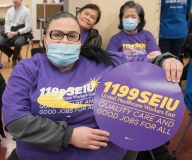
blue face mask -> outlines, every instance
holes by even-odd
[[[79,56],[81,45],[68,44],[54,43],[48,43],[48,51],[47,56],[50,61],[56,66],[60,67],[64,67],[68,66],[74,62],[78,59],[79,59]]]
[[[138,20],[131,18],[127,18],[123,20],[123,26],[125,30],[130,31],[136,29],[136,28],[138,25]]]

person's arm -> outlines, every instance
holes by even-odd
[[[31,14],[30,10],[26,9],[24,13],[25,13],[25,27],[18,30],[18,34],[24,34],[31,31],[32,30],[31,25],[32,27]]]
[[[182,73],[183,69],[183,65],[180,61],[179,58],[170,53],[166,53],[162,54],[158,56],[153,59],[152,58],[149,62],[157,65],[162,67],[165,71],[166,77],[168,81],[175,82],[180,82],[180,80]]]
[[[112,51],[116,52],[120,52],[119,45],[118,47],[119,42],[118,38],[114,36],[113,35],[109,41],[108,45],[106,49],[106,51],[110,51],[108,52]]]
[[[107,137],[110,136],[108,132],[97,129],[94,129],[86,127],[79,127],[75,128],[66,125],[68,124],[64,121],[55,121],[55,122],[49,119],[31,115],[27,116],[23,117],[13,121],[9,123],[6,127],[7,129],[14,138],[24,142],[26,142],[30,144],[35,145],[44,149],[53,151],[57,152],[63,149],[68,147],[69,144],[81,148],[95,150],[99,149],[101,147],[106,147],[107,143],[103,141],[109,141]]]
[[[147,57],[151,59],[157,57],[155,56],[161,55],[160,49],[159,48],[154,37],[151,32],[147,31],[146,34],[147,32],[146,37],[146,50],[148,54],[147,53]]]
[[[16,140],[19,140],[48,150],[57,151],[67,148],[69,144],[73,145],[80,148],[91,149],[99,149],[100,147],[104,147],[108,144],[102,141],[108,141],[108,133],[104,131],[96,129],[85,127],[80,127],[74,128],[67,125],[67,122],[63,121],[54,121],[50,119],[32,115],[31,110],[30,91],[33,86],[34,82],[38,76],[39,72],[38,68],[36,66],[36,61],[32,64],[31,59],[27,59],[27,63],[23,64],[22,62],[17,65],[14,69],[9,79],[7,86],[3,95],[3,116],[6,128]],[[25,64],[28,64],[27,68]]]
[[[147,57],[151,59],[157,57],[155,56],[161,55],[161,52],[159,51],[153,51],[147,54]]]
[[[56,152],[68,147],[72,134],[74,128],[66,125],[68,124],[64,121],[55,121],[55,122],[49,119],[31,115],[28,115],[21,118],[15,120],[7,124],[6,128],[9,132],[14,138],[24,142],[26,142],[48,150],[56,151]]]
[[[3,102],[3,115],[4,121],[6,128],[14,138],[46,149],[54,151],[58,151],[67,146],[69,142],[73,129],[72,127],[68,127],[66,122],[62,121],[58,122],[55,122],[49,119],[36,116],[31,114],[31,110],[30,91],[39,73],[38,69],[33,61],[29,59],[27,67],[24,63],[19,63],[14,69],[10,76],[5,90],[2,98]]]
[[[11,14],[10,16],[11,12],[10,14],[11,11],[10,8],[7,12],[5,19],[5,26],[4,24],[5,33],[9,33],[11,30],[11,25],[10,18]]]

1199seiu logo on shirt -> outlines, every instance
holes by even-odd
[[[86,110],[86,107],[89,107],[89,109],[93,109],[93,98],[95,94],[96,88],[97,88],[99,84],[98,80],[92,79],[87,84],[77,87],[69,87],[66,89],[60,89],[56,87],[45,87],[40,89],[40,95],[37,99],[37,102],[40,104],[40,108],[43,109],[43,108],[50,109],[62,109],[62,112],[60,113],[70,113],[79,111]],[[54,110],[54,113],[50,112],[51,114],[55,114],[56,112],[56,110]],[[41,112],[40,114],[44,113],[41,110]],[[44,112],[46,113],[50,114],[48,112]]]

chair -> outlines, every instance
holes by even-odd
[[[23,45],[28,45],[27,48],[26,55],[26,57],[27,59],[29,46],[31,43],[33,49],[33,43],[32,39],[34,38],[32,32],[32,31],[28,34],[27,32],[26,36],[28,37],[26,43]],[[5,22],[5,18],[0,18],[0,37],[1,35],[1,31],[5,30],[4,29]],[[1,64],[2,51],[0,51],[0,62]],[[8,62],[10,62],[10,60],[8,57]]]
[[[32,39],[34,38],[28,38],[26,42],[26,43],[28,46],[27,45],[26,55],[26,59],[28,56],[28,52],[30,43],[32,46],[32,48],[34,48],[33,44],[33,40]]]
[[[40,47],[36,48],[32,48],[31,51],[31,57],[37,53],[39,53],[44,54],[45,52],[45,51],[44,47]]]
[[[33,39],[32,41],[33,37],[29,38],[27,38],[26,43],[23,45],[27,45],[26,55],[26,59],[28,56],[28,52],[30,44],[31,44],[32,48],[34,48],[33,43]],[[0,49],[0,68],[2,68],[1,57],[2,59],[2,52]],[[8,57],[8,62],[10,62],[10,60]],[[32,34],[32,33],[31,32],[31,34]],[[1,35],[0,34],[0,36],[1,36]]]
[[[176,143],[174,146],[172,153],[172,156],[173,160],[177,159],[176,158],[176,151],[180,144],[183,138],[187,131],[190,126],[190,125],[192,122],[192,113],[189,113],[189,118],[186,125],[185,126],[183,130]]]

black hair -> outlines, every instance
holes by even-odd
[[[101,11],[98,5],[94,4],[88,4],[80,8],[79,12],[80,14],[83,10],[89,8],[87,9],[92,9],[98,12],[98,15],[95,23],[96,25],[99,21],[101,17]]]
[[[113,65],[111,66],[115,67],[117,62],[116,58],[118,57],[118,56],[107,52],[102,49],[99,47],[91,45],[82,45],[80,54],[88,59],[93,60],[98,63],[103,63],[107,66]],[[61,12],[56,13],[52,15],[50,19],[48,21],[46,26],[44,30],[44,34],[45,36],[46,32],[49,27],[49,26],[53,19],[54,20],[62,18],[71,18],[73,19],[79,24],[76,18],[71,14],[70,13],[61,11]],[[45,46],[44,47],[45,49]]]
[[[116,64],[119,64],[117,60],[115,59],[120,58],[118,55],[113,54],[106,51],[101,48],[94,45],[82,45],[80,55],[81,55],[87,58],[88,59],[93,60],[97,63],[103,63],[107,66],[113,65],[111,66],[116,67]]]
[[[46,24],[46,26],[44,30],[44,36],[46,34],[47,30],[49,27],[50,23],[54,20],[56,20],[62,18],[70,18],[76,21],[79,26],[79,23],[76,17],[69,13],[67,12],[61,11],[59,12],[58,12],[52,15],[48,20]]]
[[[125,11],[129,8],[135,8],[138,14],[140,21],[138,24],[138,31],[144,30],[143,29],[146,23],[146,21],[144,17],[145,17],[145,13],[143,8],[140,4],[136,3],[133,1],[128,1],[123,5],[121,6],[119,14],[119,20],[120,22],[118,27],[121,31],[123,29],[123,25],[122,18],[124,14]]]

